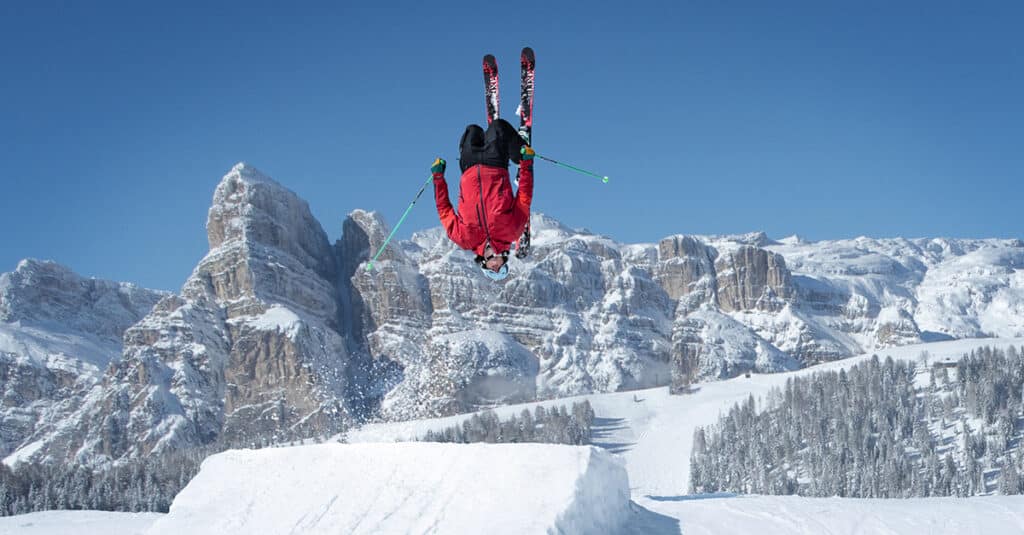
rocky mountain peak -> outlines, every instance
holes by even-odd
[[[330,276],[334,271],[333,254],[325,232],[312,214],[307,203],[294,193],[263,174],[252,166],[240,162],[217,185],[208,215],[207,230],[211,250],[238,242],[272,248],[291,255],[320,274]]]
[[[170,451],[176,448],[210,444],[250,444],[255,441],[337,432],[349,418],[347,405],[349,356],[344,335],[339,329],[338,260],[323,230],[304,200],[247,164],[238,164],[217,185],[207,223],[210,250],[184,284],[181,295],[164,297],[147,316],[125,331],[122,358],[105,373],[103,389],[61,427],[68,432],[50,437],[38,453],[53,459],[88,458],[97,463]]]
[[[369,260],[381,246],[390,232],[381,213],[357,209],[349,214],[343,223],[342,236],[338,244],[343,263],[347,266],[351,265],[352,270],[347,267],[344,271],[348,273],[353,272],[356,264]],[[396,242],[396,247],[391,247],[382,252],[377,262],[395,259],[401,254]]]
[[[544,213],[535,213],[531,215],[531,228],[537,231],[551,231],[567,235],[574,234],[574,231],[560,221]]]
[[[268,303],[280,303],[316,317],[333,317],[336,313],[333,292],[324,282],[335,280],[337,273],[337,259],[321,225],[313,216],[307,203],[294,193],[247,164],[241,163],[231,169],[217,186],[208,215],[207,228],[210,250],[186,286],[184,294],[196,298],[210,288],[219,302],[229,304],[229,315],[262,313]]]

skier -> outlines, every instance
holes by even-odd
[[[508,276],[508,256],[512,243],[520,238],[529,220],[533,191],[533,158],[535,154],[511,124],[502,119],[494,119],[485,131],[480,126],[473,124],[467,127],[460,141],[460,168],[462,172],[457,210],[452,208],[445,176],[446,161],[437,157],[431,168],[435,190],[435,199],[440,220],[450,239],[461,248],[475,252],[475,262],[490,279],[500,281]],[[513,195],[508,168],[509,160],[519,165],[518,191]]]

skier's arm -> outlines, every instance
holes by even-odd
[[[448,187],[444,175],[442,166],[440,171],[433,172],[433,178],[435,190],[435,201],[441,224],[445,230],[449,238],[458,245],[463,248],[468,248],[463,246],[464,226],[458,213],[453,208],[449,196]]]
[[[523,147],[523,157],[520,162],[519,175],[519,184],[516,199],[517,208],[528,215],[531,207],[533,194],[533,166],[534,162],[532,149],[528,147]]]

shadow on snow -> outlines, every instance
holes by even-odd
[[[643,507],[636,503],[631,501],[630,508],[632,515],[627,524],[617,535],[678,535],[682,533],[679,520],[650,510]]]
[[[596,417],[591,427],[592,439],[592,445],[608,450],[613,453],[618,454],[631,450],[635,443],[619,442],[610,442],[602,440],[615,436],[617,431],[628,429],[629,425],[625,418],[608,418]]]
[[[739,495],[735,493],[725,492],[717,492],[713,493],[688,495],[670,496],[657,496],[647,495],[646,498],[656,501],[667,502],[672,502],[689,501],[715,499],[734,498]]]

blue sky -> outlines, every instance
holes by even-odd
[[[1018,2],[633,2],[607,6],[591,2],[439,3],[407,2],[318,3],[224,2],[13,2],[0,2],[0,272],[12,270],[21,257],[54,259],[83,274],[176,291],[206,251],[205,221],[215,185],[234,163],[248,161],[306,199],[332,241],[340,236],[343,218],[355,208],[379,211],[394,225],[439,155],[455,161],[457,140],[466,124],[485,121],[479,58],[494,52],[503,76],[503,115],[512,118],[518,93],[517,52],[526,44],[537,50],[535,147],[540,153],[612,176],[609,184],[538,162],[534,210],[625,242],[653,242],[669,234],[765,231],[776,239],[795,233],[813,239],[871,236],[1023,237],[1020,204],[1024,193],[1024,41],[1019,37],[1024,5]],[[402,238],[438,223],[430,198],[425,195],[398,234]]]

